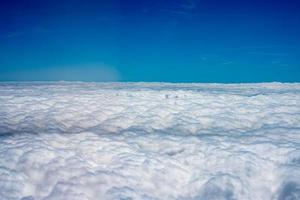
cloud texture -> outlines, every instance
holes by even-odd
[[[15,200],[54,200],[135,199],[147,199],[254,200],[273,200],[300,199],[300,84],[238,84],[230,85],[212,84],[118,83],[69,83],[65,82],[49,83],[0,83],[0,199]]]

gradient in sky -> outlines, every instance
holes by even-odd
[[[270,81],[293,82],[300,82],[300,2],[296,0],[166,0],[101,0],[97,1],[87,0],[42,0],[0,0],[0,81],[27,81],[36,80],[40,81],[59,80],[98,81],[154,81],[177,82],[266,82]]]

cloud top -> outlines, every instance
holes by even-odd
[[[0,83],[0,199],[15,200],[67,200],[119,199],[206,199],[272,200],[297,199],[299,195],[300,179],[300,84],[283,84],[279,83],[257,84],[179,84],[157,83],[110,83],[48,82],[30,83]]]

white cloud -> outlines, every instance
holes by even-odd
[[[300,184],[300,84],[282,84],[278,83],[233,85],[209,84],[180,84],[146,83],[127,84],[115,83],[80,83],[59,82],[55,83],[0,83],[0,199],[12,200],[19,199],[25,200],[94,199],[219,199],[265,200],[272,199],[298,199]]]

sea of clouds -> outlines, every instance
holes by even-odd
[[[178,84],[156,83],[79,83],[57,82],[49,83],[0,83],[0,200],[70,200],[135,199],[224,200],[300,200],[300,84],[283,84],[279,83],[257,84]]]

